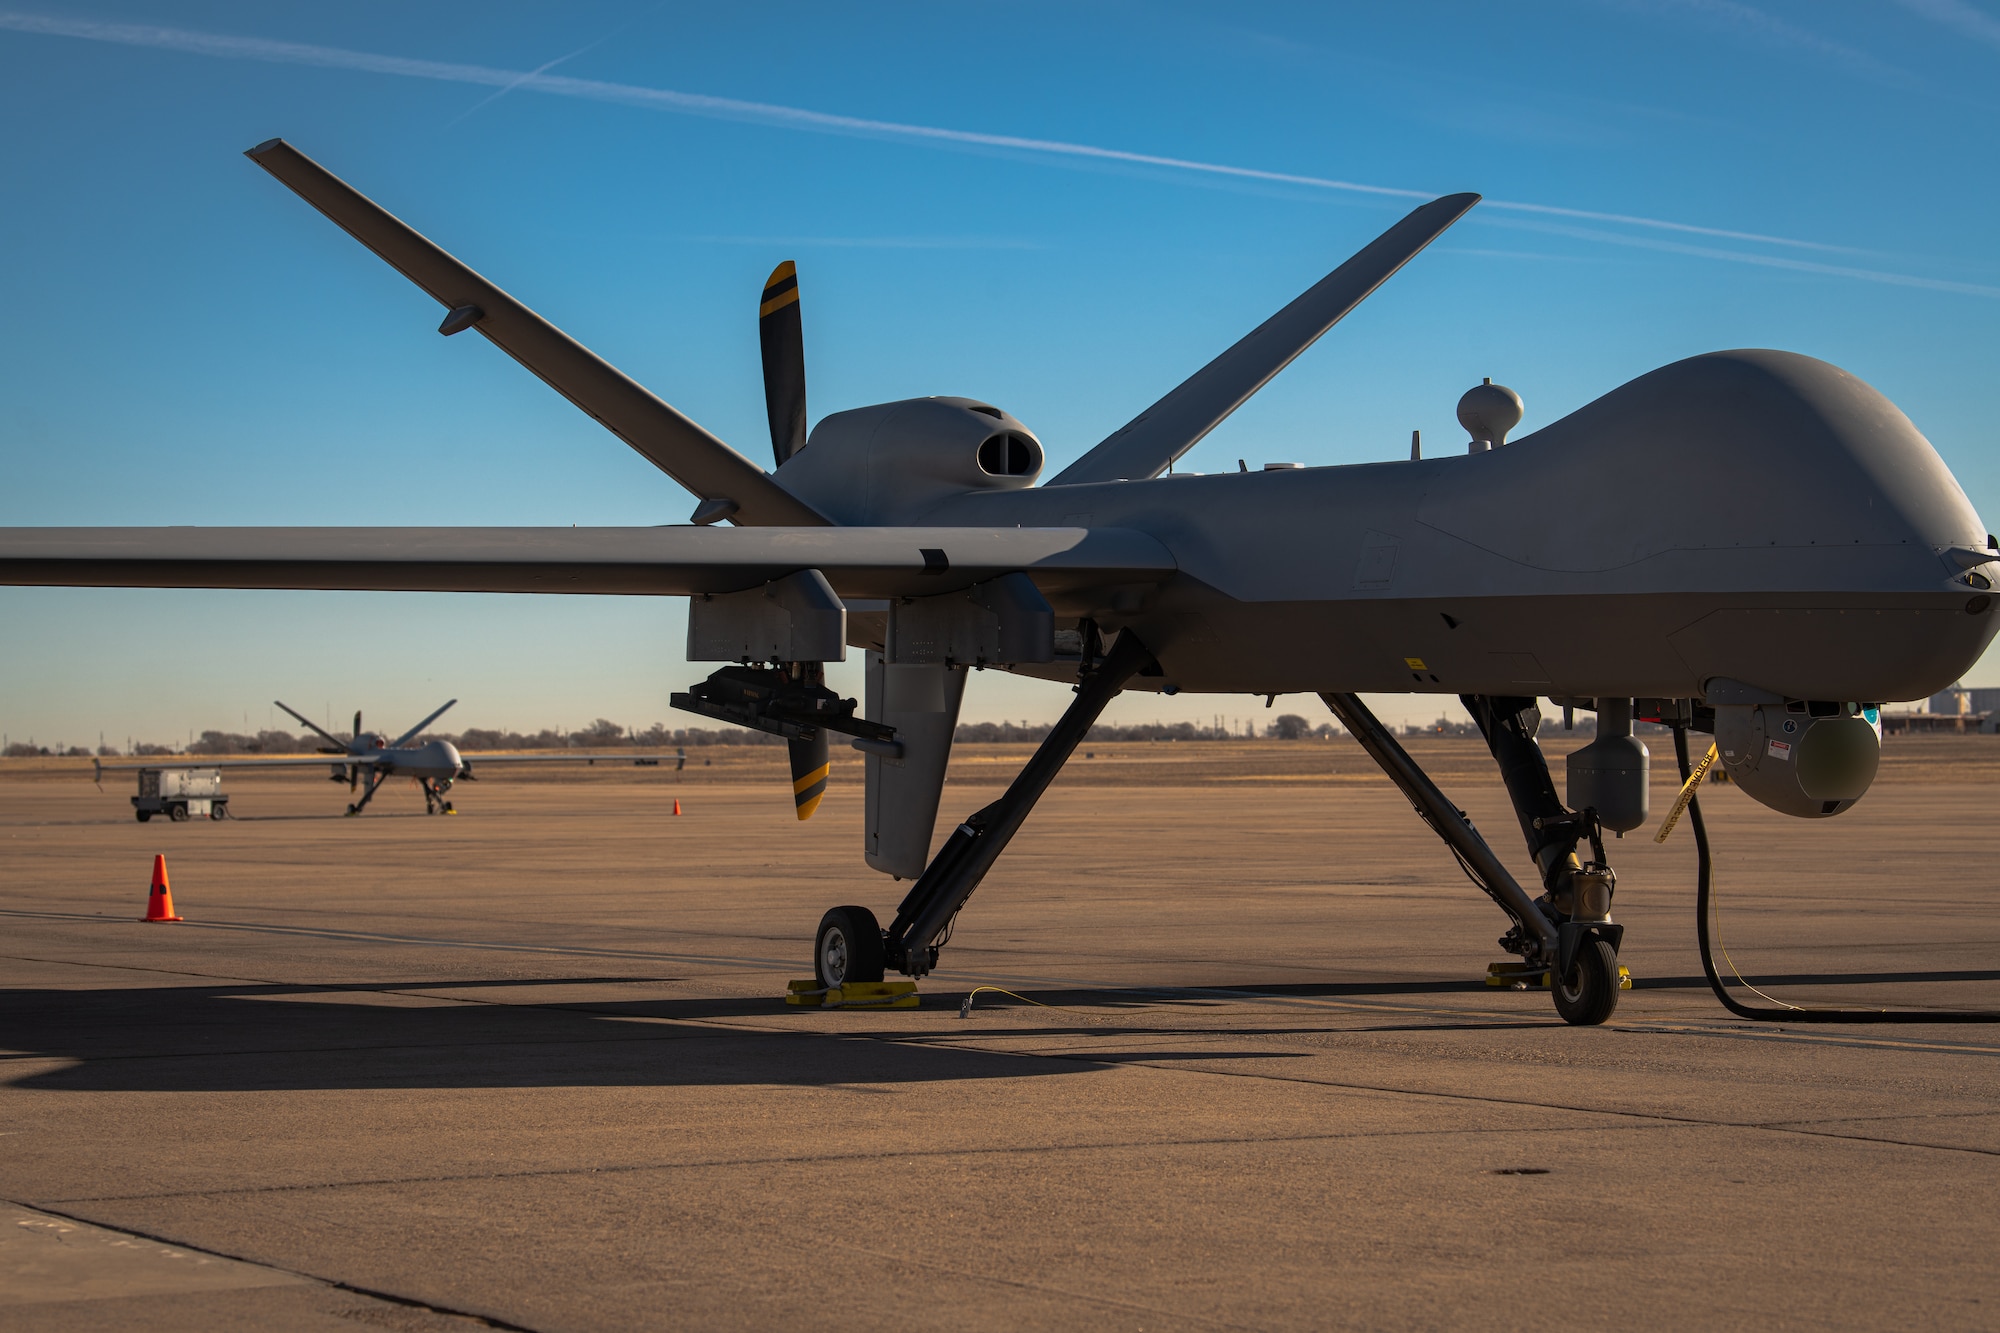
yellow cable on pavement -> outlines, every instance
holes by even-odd
[[[1037,1007],[1055,1007],[1019,994],[1001,987],[990,985],[979,985],[969,992],[962,1003],[959,1016],[962,1019],[969,1017],[973,1004],[974,997],[981,992],[990,991],[1006,995]]]

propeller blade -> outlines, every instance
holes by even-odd
[[[1480,200],[1479,194],[1462,193],[1443,197],[1418,207],[1343,264],[1046,484],[1057,485],[1147,479],[1161,473]]]
[[[456,704],[457,699],[451,699],[395,740],[388,743],[387,748],[399,748],[419,734],[430,724]]]
[[[338,738],[302,714],[280,701],[273,700],[276,706],[339,749],[321,752],[345,754],[349,752],[349,747]]]
[[[353,745],[358,748],[363,744],[362,733],[363,720],[361,710],[357,709],[353,721]]]
[[[788,260],[775,268],[762,291],[759,328],[767,412],[776,464],[780,466],[806,445],[806,393],[802,327],[795,264]]]
[[[827,732],[820,728],[809,738],[788,738],[787,744],[793,781],[792,787],[798,819],[802,821],[812,818],[825,792],[830,766]]]

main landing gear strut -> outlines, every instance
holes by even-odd
[[[1463,696],[1497,760],[1542,879],[1542,895],[1531,898],[1460,810],[1451,803],[1356,695],[1331,693],[1321,696],[1349,731],[1410,800],[1421,818],[1447,843],[1469,876],[1514,922],[1499,944],[1522,958],[1523,975],[1551,973],[1557,1010],[1569,1024],[1602,1024],[1614,1012],[1621,984],[1616,952],[1624,930],[1608,916],[1615,877],[1604,861],[1601,834],[1592,811],[1572,812],[1561,803],[1534,734],[1541,716],[1532,698]],[[819,986],[831,989],[858,982],[880,982],[889,968],[917,978],[932,971],[959,912],[1105,707],[1131,677],[1152,664],[1151,654],[1126,630],[1098,663],[1084,667],[1073,703],[1001,798],[960,823],[909,891],[886,931],[868,908],[849,905],[827,911],[815,937],[815,970]],[[1581,862],[1575,849],[1587,840],[1593,859]]]
[[[351,816],[359,815],[383,784],[387,775],[371,768],[366,778],[366,787],[358,802],[350,803],[345,814]]]
[[[1556,1008],[1566,1022],[1584,1026],[1604,1023],[1616,1008],[1621,983],[1617,955],[1623,929],[1608,916],[1616,878],[1604,858],[1601,834],[1591,811],[1571,812],[1559,800],[1544,757],[1534,738],[1541,714],[1532,697],[1462,696],[1495,757],[1542,880],[1543,894],[1532,899],[1465,816],[1436,786],[1355,694],[1322,694],[1331,711],[1407,797],[1426,824],[1446,842],[1470,878],[1508,915],[1514,925],[1498,943],[1523,959],[1523,973],[1550,972]],[[1581,862],[1575,848],[1587,840],[1593,859]]]
[[[913,977],[923,977],[935,967],[941,947],[948,941],[954,919],[1110,700],[1118,694],[1127,680],[1152,663],[1151,654],[1130,631],[1122,631],[1102,660],[1084,667],[1074,701],[1001,798],[965,819],[952,833],[903,900],[890,927],[885,932],[867,907],[847,906],[831,909],[821,921],[816,937],[815,970],[820,986],[832,988],[851,982],[880,982],[889,967]]]
[[[427,814],[456,814],[455,808],[445,795],[452,783],[448,780],[419,779],[419,784],[424,792]]]

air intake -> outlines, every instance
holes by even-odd
[[[1039,448],[1031,438],[1011,432],[1003,432],[989,437],[980,444],[977,453],[977,462],[982,471],[990,475],[1013,477],[1028,476],[1038,472],[1040,467]]]

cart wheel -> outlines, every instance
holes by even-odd
[[[138,822],[144,823],[150,820],[152,812],[145,810],[136,810],[135,815]]]
[[[176,803],[169,808],[170,819],[175,822],[185,822],[189,820],[190,816],[186,805],[182,803]]]

